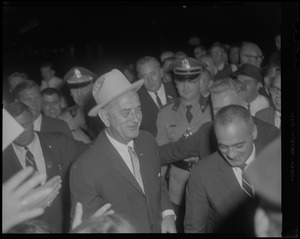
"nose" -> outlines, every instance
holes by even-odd
[[[236,157],[237,156],[237,152],[236,151],[233,147],[229,147],[227,152],[227,156],[232,159]]]
[[[140,116],[139,118],[139,113],[138,113],[134,111],[131,113],[131,118],[132,122],[137,123],[139,122]]]

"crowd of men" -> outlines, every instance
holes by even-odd
[[[48,232],[65,233],[70,231],[77,232],[197,233],[211,233],[249,236],[272,235],[280,233],[281,221],[280,202],[270,202],[265,195],[267,190],[256,190],[256,184],[249,179],[247,168],[259,163],[259,155],[272,143],[276,141],[276,147],[280,149],[281,121],[281,91],[280,38],[276,37],[277,53],[265,60],[259,45],[252,42],[244,42],[229,47],[217,42],[207,49],[200,45],[194,48],[194,56],[189,56],[183,52],[164,51],[159,58],[152,56],[144,56],[136,60],[135,69],[127,68],[122,72],[116,68],[99,76],[82,66],[73,66],[62,79],[57,77],[51,63],[41,65],[42,82],[31,80],[26,73],[13,73],[8,78],[11,100],[3,99],[4,109],[25,129],[3,152],[3,172],[2,181],[7,193],[3,209],[7,209],[3,218],[3,232]],[[274,206],[277,217],[269,217],[270,213],[258,214],[270,204]],[[24,187],[30,185],[19,197],[12,193],[17,184]],[[258,230],[256,226],[263,220],[268,220],[268,224]],[[16,220],[21,213],[26,214],[23,221]],[[19,204],[17,209],[12,210],[11,202]],[[272,178],[268,187],[274,187]],[[27,195],[38,195],[33,198]]]

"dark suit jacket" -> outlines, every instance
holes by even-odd
[[[71,162],[75,160],[77,156],[85,150],[88,146],[81,142],[71,139],[60,133],[46,133],[36,132],[39,138],[45,161],[47,176],[47,181],[55,176],[60,175],[62,179],[62,187],[60,192],[54,200],[51,206],[46,208],[44,214],[40,216],[43,219],[58,232],[68,232],[70,219],[69,217],[70,207],[68,182],[68,175]],[[3,172],[2,179],[4,183],[7,180],[17,172],[23,169],[11,144],[3,153],[3,165],[2,172]],[[64,225],[64,231],[63,228],[63,223]]]
[[[72,133],[71,132],[66,122],[62,120],[49,117],[42,114],[41,128],[40,132],[59,132],[63,133],[70,138],[73,139]]]
[[[175,142],[166,144],[159,147],[159,153],[162,166],[168,164],[190,157],[200,156],[200,159],[204,158],[218,150],[218,145],[214,130],[213,124],[212,120],[202,125],[192,136],[185,138],[179,140]],[[257,127],[258,133],[257,138],[253,141],[261,145],[266,145],[276,138],[279,134],[279,130],[273,125],[267,123],[255,117],[253,117],[254,122]]]
[[[232,73],[232,70],[230,65],[225,64],[223,69],[222,70],[217,72],[218,73],[214,76],[214,80],[223,79],[225,78]]]
[[[138,92],[141,104],[142,116],[143,116],[141,124],[140,129],[145,130],[149,132],[155,137],[156,137],[157,129],[156,122],[159,109],[144,86],[142,86],[142,87]],[[165,91],[167,99],[167,104],[172,103],[178,96],[177,92],[173,84],[174,83],[163,83],[165,88]]]
[[[226,233],[254,236],[253,223],[253,217],[257,205],[257,201],[250,198],[241,188],[231,167],[221,155],[217,151],[208,157],[198,162],[191,171],[190,177],[187,185],[186,196],[186,210],[184,223],[185,233]],[[262,147],[256,144],[256,155],[258,154]],[[231,217],[238,207],[238,213]],[[230,222],[227,222],[228,218],[230,218]],[[222,226],[226,222],[226,227]]]
[[[145,195],[142,191],[136,180],[119,154],[107,137],[105,131],[102,131],[89,150],[85,151],[71,167],[70,178],[71,197],[72,205],[71,216],[73,219],[76,202],[81,202],[83,206],[83,220],[91,215],[105,203],[111,203],[114,211],[119,214],[124,216],[135,228],[137,232],[161,232],[161,213],[166,209],[172,209],[172,207],[167,190],[166,183],[160,175],[160,167],[157,144],[153,136],[149,133],[144,131],[140,131],[139,135],[134,141],[134,149],[139,157],[141,173],[145,191]]]
[[[276,113],[274,107],[267,107],[269,108],[265,108],[257,112],[255,116],[256,117],[263,121],[273,125],[275,125],[275,115]]]

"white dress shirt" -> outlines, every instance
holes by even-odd
[[[34,131],[36,131],[40,132],[41,130],[42,116],[42,114],[40,114],[36,120],[34,122]]]
[[[259,94],[258,95],[251,103],[250,101],[250,111],[252,116],[255,116],[256,112],[257,112],[262,109],[267,108],[271,105],[269,105],[269,100],[264,96]]]
[[[234,173],[242,189],[242,169],[239,167],[232,167]],[[245,169],[255,160],[255,155],[256,149],[255,151],[255,146],[253,143],[253,150],[251,154],[248,159],[247,159],[245,163],[247,164],[245,165],[247,165]]]
[[[34,138],[32,142],[28,145],[27,146],[33,155],[36,163],[37,168],[40,174],[44,174],[47,176],[46,170],[46,166],[44,156],[41,148],[40,141],[36,133],[34,133]],[[26,168],[25,156],[26,152],[25,148],[12,143],[13,148],[23,168]],[[43,184],[44,184],[46,180],[46,176],[45,179],[42,183]]]
[[[105,131],[105,132],[109,140],[118,152],[125,163],[128,167],[132,174],[134,174],[133,172],[133,168],[130,155],[128,151],[128,146],[130,146],[133,150],[134,148],[134,143],[132,139],[127,145],[121,143],[117,141],[108,134],[106,130]],[[176,217],[174,211],[170,209],[169,209],[162,211],[162,217],[169,215],[173,215],[176,221]]]
[[[159,98],[160,98],[162,105],[166,105],[167,101],[166,98],[165,88],[163,84],[160,85],[162,86],[158,89],[157,93]],[[151,97],[154,101],[158,107],[159,109],[158,101],[157,103],[156,96],[155,92],[149,91],[147,92],[149,93]]]

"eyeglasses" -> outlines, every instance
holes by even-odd
[[[281,89],[280,89],[276,87],[271,87],[269,90],[271,94],[273,94],[277,95],[281,94]]]
[[[264,58],[264,56],[263,55],[259,56],[248,55],[244,55],[242,56],[248,57],[252,57],[256,59],[257,61],[260,57],[262,61]]]

